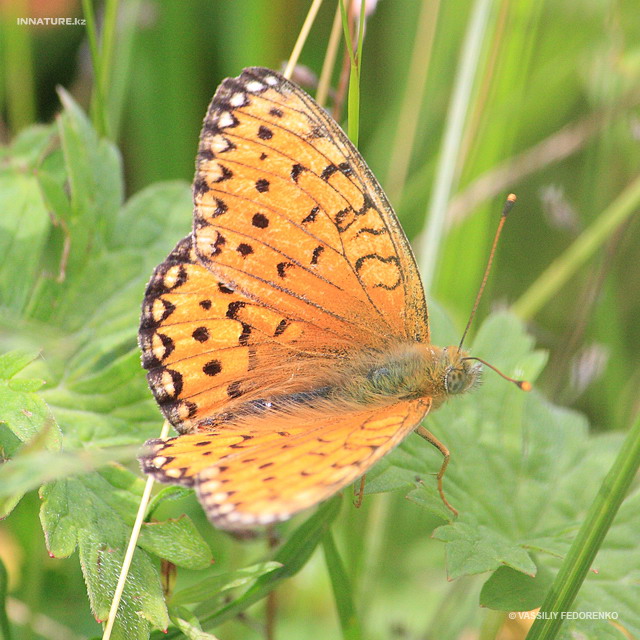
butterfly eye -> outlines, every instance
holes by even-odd
[[[462,373],[459,369],[449,368],[445,374],[444,381],[446,392],[449,394],[456,394],[461,392],[462,386],[462,379],[463,381]]]
[[[458,394],[466,391],[473,382],[470,378],[472,377],[469,372],[464,366],[459,368],[450,368],[445,375],[445,388],[448,394]]]

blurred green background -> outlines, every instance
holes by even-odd
[[[473,37],[468,28],[475,11],[486,11],[478,32],[480,45],[467,86],[469,97],[453,160],[453,181],[444,226],[437,233],[437,269],[430,294],[452,314],[462,332],[476,292],[504,197],[514,191],[520,201],[507,225],[479,315],[514,303],[540,346],[550,351],[550,362],[538,384],[551,400],[587,413],[595,431],[624,430],[639,407],[640,222],[637,217],[640,164],[640,14],[636,0],[472,1],[382,0],[368,17],[362,67],[360,145],[363,155],[389,195],[408,234],[423,257],[425,227],[433,191],[442,174],[442,143],[452,121],[450,104],[460,78],[460,56]],[[221,79],[254,65],[279,68],[290,53],[310,3],[293,0],[134,0],[120,4],[106,107],[108,133],[122,149],[128,196],[159,180],[192,180],[199,129],[208,103]],[[62,84],[88,112],[94,84],[85,26],[17,26],[17,17],[82,17],[82,3],[71,0],[42,1],[0,0],[0,136],[4,144],[27,125],[50,121],[60,109],[55,87]],[[319,75],[335,10],[334,2],[324,2],[300,61]],[[303,599],[308,612],[321,572],[312,565],[292,598]],[[530,287],[541,278],[549,283],[554,276],[567,281],[532,301]],[[59,563],[60,579],[80,580],[77,566]],[[591,242],[582,259],[567,251],[587,238]],[[104,3],[93,4],[98,20],[104,20]],[[615,224],[607,225],[608,216],[621,210]],[[190,228],[189,212],[185,212],[184,232]],[[29,518],[25,508],[15,516]],[[323,597],[316,606],[328,606]]]

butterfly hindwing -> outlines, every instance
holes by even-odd
[[[349,345],[324,327],[290,314],[284,315],[281,310],[253,300],[216,279],[210,271],[200,263],[193,249],[191,235],[180,241],[172,253],[155,271],[147,288],[143,308],[139,339],[149,384],[166,418],[181,432],[192,431],[207,418],[236,402],[243,402],[276,389],[282,393],[296,388],[292,378],[294,371],[298,378],[309,383],[322,371],[322,364],[329,366]]]
[[[376,411],[351,411],[334,417],[328,422],[318,415],[294,416],[287,430],[276,424],[271,431],[226,429],[212,432],[182,435],[165,441],[155,440],[148,443],[148,453],[142,458],[143,468],[161,482],[176,482],[195,487],[200,501],[215,526],[227,529],[239,529],[286,519],[292,515],[327,498],[359,477],[414,429],[429,409],[430,403],[427,399],[397,403]]]

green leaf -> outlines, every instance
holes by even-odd
[[[35,360],[37,359],[39,354],[35,353],[29,353],[18,351],[13,351],[0,355],[0,379],[7,380],[12,378]]]
[[[194,614],[184,607],[171,607],[170,612],[171,622],[190,640],[218,640],[218,638],[212,634],[203,631],[197,618]]]
[[[185,516],[178,519],[161,522],[148,522],[143,524],[140,534],[138,545],[145,550],[169,561],[178,566],[196,570],[208,568],[213,561],[210,549],[191,520]]]
[[[12,175],[0,175],[0,263],[0,296],[5,313],[10,310],[21,315],[25,310],[40,273],[41,255],[47,241],[51,224],[48,211],[40,191],[36,178],[31,175],[16,172]]]
[[[0,466],[0,497],[8,496],[15,493],[23,493],[36,489],[41,485],[46,483],[80,473],[86,473],[92,470],[96,470],[114,461],[123,462],[134,460],[139,449],[136,445],[106,449],[95,449],[64,451],[22,450],[6,464]]]
[[[143,481],[124,469],[115,467],[99,473],[93,473],[57,481],[44,486],[41,490],[42,506],[40,515],[48,550],[52,557],[68,557],[77,547],[92,610],[97,619],[104,621],[107,617],[128,542],[130,531],[142,490]],[[114,629],[114,638],[147,639],[150,626],[165,630],[169,622],[158,573],[145,551],[138,549],[134,556]]]
[[[60,87],[59,92],[64,111],[59,120],[59,131],[71,188],[71,201],[75,216],[82,217],[82,224],[86,226],[94,222],[95,226],[85,238],[90,239],[94,232],[102,231],[106,236],[122,202],[123,192],[121,158],[117,148],[106,139],[99,139],[86,116],[68,93]]]
[[[494,610],[513,611],[530,611],[539,607],[552,581],[552,573],[544,567],[537,571],[535,576],[526,575],[509,567],[504,566],[497,569],[485,583],[482,588],[480,596],[480,605]]]
[[[363,637],[352,596],[353,590],[347,573],[335,543],[331,530],[328,530],[323,540],[323,546],[327,568],[330,576],[335,600],[342,631],[342,635],[345,640],[357,640]]]
[[[447,568],[448,574],[451,580],[463,575],[471,575],[495,570],[503,565],[511,567],[528,575],[535,576],[536,566],[525,549],[510,542],[508,538],[504,537],[482,525],[476,526],[471,526],[464,523],[456,523],[437,528],[433,535],[437,539],[447,542],[446,548]]]
[[[11,352],[0,356],[0,423],[5,423],[22,442],[29,442],[37,438],[42,438],[42,445],[52,450],[59,450],[61,443],[61,433],[53,415],[47,405],[35,391],[42,386],[43,381],[39,380],[18,378],[13,377],[34,360],[38,356],[20,352]],[[38,446],[34,441],[33,446]]]
[[[4,171],[11,173],[17,169],[23,172],[38,167],[51,144],[55,131],[55,125],[34,125],[21,130],[12,142],[10,147],[0,146],[0,157],[8,159],[8,166],[0,162],[0,173]]]
[[[154,514],[157,508],[165,501],[178,500],[193,495],[193,490],[189,488],[176,485],[169,485],[161,488],[150,501],[147,510],[147,518],[151,518]]]

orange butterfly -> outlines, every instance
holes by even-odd
[[[448,460],[448,450],[419,424],[426,414],[452,395],[464,392],[478,383],[480,364],[472,364],[458,347],[439,348],[430,344],[427,308],[417,267],[409,243],[383,191],[355,147],[333,119],[310,96],[280,74],[264,68],[248,68],[237,78],[224,79],[212,100],[201,133],[193,190],[195,203],[193,229],[155,270],[145,294],[139,337],[149,384],[165,417],[181,435],[165,440],[150,440],[141,459],[144,471],[160,481],[192,486],[213,524],[224,529],[242,529],[283,520],[327,498],[358,478],[416,428],[446,455],[437,480],[443,501],[442,476]]]

